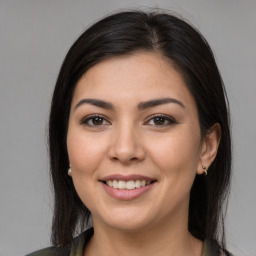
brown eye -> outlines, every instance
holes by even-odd
[[[104,119],[100,117],[95,117],[91,119],[92,124],[95,125],[102,125],[104,121]]]
[[[157,125],[162,125],[166,124],[166,118],[162,117],[157,117],[153,119],[154,124]]]
[[[167,126],[173,124],[177,123],[176,122],[173,118],[167,116],[157,115],[159,116],[155,116],[150,119],[147,123],[150,125],[157,126]]]
[[[105,118],[100,116],[97,116],[93,115],[95,116],[90,116],[82,120],[81,124],[89,126],[98,126],[105,125],[109,124],[108,120],[107,122]]]

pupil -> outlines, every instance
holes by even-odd
[[[156,125],[160,125],[164,124],[165,120],[166,119],[162,117],[158,117],[154,119],[154,121]]]
[[[93,117],[93,124],[96,125],[101,125],[103,123],[103,119],[99,117],[95,117],[94,119]]]

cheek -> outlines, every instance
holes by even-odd
[[[104,140],[100,140],[96,138],[94,134],[92,136],[86,135],[86,136],[81,133],[70,130],[67,137],[67,145],[69,158],[72,169],[72,174],[81,175],[89,175],[94,173],[105,154]]]
[[[97,170],[105,154],[104,149],[104,142],[100,143],[92,134],[92,136],[84,135],[84,133],[76,129],[71,128],[68,133],[67,138],[67,143],[68,153],[72,171],[72,178],[75,189],[82,201],[90,211],[93,211],[95,203],[94,201],[96,200],[93,195],[96,193],[95,189],[95,185],[98,181]]]
[[[191,132],[187,129],[179,130],[177,128],[177,132],[174,132],[164,138],[155,138],[149,145],[149,151],[152,159],[157,166],[159,166],[162,171],[162,174],[166,176],[173,175],[178,175],[190,172],[194,176],[196,172],[197,164],[199,159],[200,137],[200,133],[194,134],[196,136],[191,136]],[[154,147],[151,146],[154,145]]]

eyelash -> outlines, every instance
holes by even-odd
[[[110,123],[104,116],[96,114],[88,116],[86,118],[82,119],[81,123],[82,125],[86,125],[91,127],[95,127],[104,125],[109,125]],[[148,124],[150,125],[160,127],[160,126],[164,127],[172,125],[177,123],[177,121],[172,117],[166,115],[160,114],[156,114],[147,118],[146,124],[150,122],[151,120],[156,121],[156,118],[160,118],[164,119],[164,122],[168,121],[168,124],[159,125],[155,124]],[[104,124],[94,125],[96,124],[89,124],[89,121],[94,121],[92,120],[97,118],[102,119],[103,122],[107,122],[107,124],[106,123]]]
[[[83,119],[82,118],[81,124],[84,125],[90,126],[93,127],[104,125],[107,125],[105,124],[98,125],[90,124],[89,125],[89,121],[95,119],[95,118],[99,118],[103,120],[103,122],[107,120],[106,119],[104,116],[96,114],[92,115],[90,115],[86,117]],[[108,120],[107,123],[109,124]]]
[[[168,121],[168,124],[161,125],[151,124],[154,125],[158,127],[162,126],[164,127],[172,125],[177,123],[177,122],[174,118],[167,115],[159,114],[155,114],[153,115],[147,118],[149,119],[146,120],[149,120],[145,123],[149,123],[148,122],[157,118],[161,118],[165,120],[166,121]]]

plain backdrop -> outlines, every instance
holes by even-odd
[[[0,0],[0,208],[0,256],[19,256],[49,245],[52,210],[52,199],[48,173],[47,144],[47,135],[46,130],[51,96],[60,66],[67,51],[76,38],[91,24],[103,16],[123,8],[144,9],[148,7],[158,7],[179,13],[201,31],[208,41],[213,49],[227,89],[231,107],[233,136],[234,142],[234,168],[233,183],[227,217],[227,239],[229,247],[236,255],[256,256],[256,171],[255,167],[256,153],[256,43],[256,0],[229,1],[221,0],[164,0],[160,1],[82,0],[77,1],[61,0]]]

